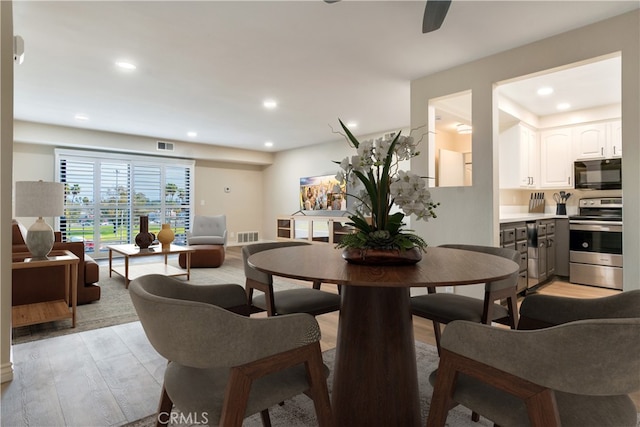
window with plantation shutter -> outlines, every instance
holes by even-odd
[[[56,149],[56,179],[65,185],[65,213],[56,221],[65,241],[84,241],[86,251],[97,257],[108,256],[107,245],[113,244],[132,243],[139,230],[140,215],[149,215],[149,232],[157,234],[163,223],[169,223],[175,234],[175,244],[186,244],[186,232],[189,228],[193,210],[192,201],[194,160],[160,158],[96,152]]]

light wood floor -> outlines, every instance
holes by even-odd
[[[134,421],[155,412],[166,361],[155,352],[148,342],[138,322],[127,324],[18,345],[13,348],[15,367],[15,380],[2,385],[1,424],[5,426],[117,426]],[[564,282],[556,282],[539,289],[541,293],[589,298],[607,295],[615,292],[603,289],[573,285]],[[337,312],[317,317],[323,335],[321,343],[323,351],[335,347],[338,318]],[[432,324],[422,319],[414,318],[414,331],[417,340],[435,345]],[[635,393],[634,398],[640,412],[640,393]]]

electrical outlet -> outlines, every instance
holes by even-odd
[[[454,293],[454,289],[453,286],[446,286],[445,289],[445,293]]]

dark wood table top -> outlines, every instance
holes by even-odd
[[[435,286],[457,285],[483,283],[508,277],[519,269],[518,264],[510,260],[488,254],[449,248],[429,247],[419,263],[408,266],[366,266],[347,263],[341,256],[342,250],[326,244],[286,247],[256,253],[249,258],[248,263],[260,271],[279,276],[305,280],[319,280],[326,283],[333,283],[342,285],[392,287]]]

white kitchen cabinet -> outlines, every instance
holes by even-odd
[[[537,136],[536,132],[522,123],[519,123],[501,132],[499,140],[499,168],[500,188],[536,188],[538,185],[539,171],[539,154]]]
[[[622,157],[622,124],[621,120],[616,120],[608,123],[608,136],[607,149],[608,153],[607,157]]]
[[[606,155],[604,154],[607,135],[607,123],[592,123],[573,127],[573,140],[575,156],[576,159],[589,159],[602,158]]]
[[[540,132],[540,177],[539,188],[572,188],[573,184],[572,132],[571,128],[560,128]]]
[[[609,158],[622,156],[621,120],[614,120],[614,121],[586,124],[573,127],[574,158],[577,160]]]

